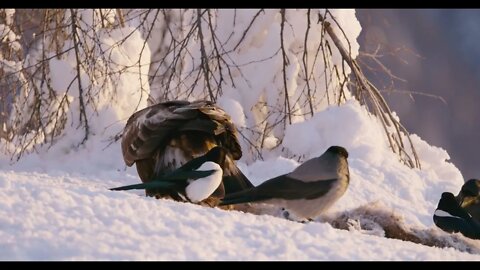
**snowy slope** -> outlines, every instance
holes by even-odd
[[[60,157],[55,151],[25,157],[23,161],[10,165],[4,160],[0,165],[0,258],[6,260],[145,260],[380,260],[480,260],[480,245],[472,240],[474,255],[451,248],[435,248],[398,240],[383,238],[381,234],[353,229],[349,231],[334,229],[330,224],[318,222],[302,224],[267,215],[261,215],[207,208],[191,204],[146,198],[141,191],[119,192],[109,191],[108,188],[139,182],[134,168],[124,169],[118,144],[101,151],[94,143],[87,144],[85,149]],[[332,107],[319,113],[317,118],[296,125],[297,136],[303,136],[305,129],[314,130],[319,121],[323,121],[318,133],[310,132],[311,137],[320,136],[318,147],[311,147],[313,156],[323,151],[325,145],[338,144],[346,146],[350,153],[351,184],[346,193],[327,215],[334,215],[364,205],[376,203],[402,217],[407,227],[435,231],[440,235],[447,235],[434,227],[431,217],[442,190],[455,191],[461,184],[461,175],[454,165],[444,161],[449,157],[445,151],[428,145],[416,137],[413,137],[423,161],[424,170],[413,170],[403,165],[388,150],[380,132],[375,136],[378,124],[364,112],[357,102],[352,101],[339,107]],[[240,167],[255,185],[271,177],[290,171],[299,164],[295,161],[281,157],[273,157],[265,161],[258,161],[250,165],[239,162]],[[286,141],[286,147],[301,150],[303,140]],[[339,129],[345,130],[345,122],[349,127],[344,137]],[[325,121],[334,116],[337,121]]]
[[[107,191],[107,188],[128,181],[119,181],[123,173],[113,172],[101,178],[67,174],[50,174],[3,171],[0,175],[0,259],[7,260],[288,260],[479,260],[480,256],[463,253],[453,249],[432,248],[408,242],[334,229],[327,223],[301,224],[266,215],[260,216],[216,209],[165,200],[156,200],[131,193]]]

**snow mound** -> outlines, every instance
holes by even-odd
[[[260,216],[233,211],[226,211],[166,200],[157,200],[128,192],[116,192],[106,189],[120,183],[132,182],[133,178],[120,180],[125,174],[113,172],[107,177],[100,178],[66,174],[21,173],[0,171],[0,260],[7,260],[370,260],[374,259],[391,260],[479,260],[480,256],[460,252],[452,248],[433,248],[408,242],[336,229],[326,223],[301,224],[266,215]]]

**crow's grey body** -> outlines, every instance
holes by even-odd
[[[345,192],[349,183],[349,171],[347,159],[348,155],[347,151],[343,147],[331,146],[324,154],[319,157],[311,159],[302,164],[290,173],[276,177],[266,181],[258,186],[253,188],[225,196],[221,205],[254,202],[264,202],[285,208],[288,212],[289,218],[297,220],[307,220],[315,218],[332,206]]]

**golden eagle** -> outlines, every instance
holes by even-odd
[[[129,118],[123,132],[121,145],[124,160],[127,166],[131,166],[135,163],[139,176],[144,183],[148,182],[178,168],[187,162],[206,153],[215,146],[222,146],[227,152],[223,166],[223,181],[217,189],[205,202],[211,206],[215,206],[224,195],[253,187],[251,183],[236,166],[234,160],[241,159],[242,153],[237,136],[237,131],[229,115],[222,109],[209,101],[200,100],[195,102],[183,101],[169,101],[156,104],[136,112]],[[182,197],[173,190],[146,189],[146,194],[157,198],[168,197],[176,200],[183,201]]]

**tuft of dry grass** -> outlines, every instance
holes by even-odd
[[[480,254],[480,241],[468,238],[459,233],[449,234],[435,227],[426,229],[412,228],[406,225],[402,216],[378,202],[360,206],[357,208],[334,215],[328,215],[318,219],[317,221],[329,223],[333,227],[339,229],[353,231],[358,231],[365,234],[411,242],[431,247],[446,248],[453,248],[463,252],[467,252],[473,254]],[[228,210],[234,210],[259,215],[269,215],[282,218],[281,211],[279,208],[272,205],[260,203],[255,203],[251,204],[239,204],[234,208]]]
[[[402,240],[433,247],[446,248],[451,247],[461,251],[476,254],[480,254],[480,241],[468,238],[459,233],[451,234],[444,232],[437,228],[422,229],[410,228],[404,224],[404,220],[402,216],[390,210],[373,203],[373,204],[364,205],[349,211],[346,211],[335,216],[326,217],[322,220],[330,224],[335,228],[352,231],[357,230],[367,234],[372,234],[388,238]]]

